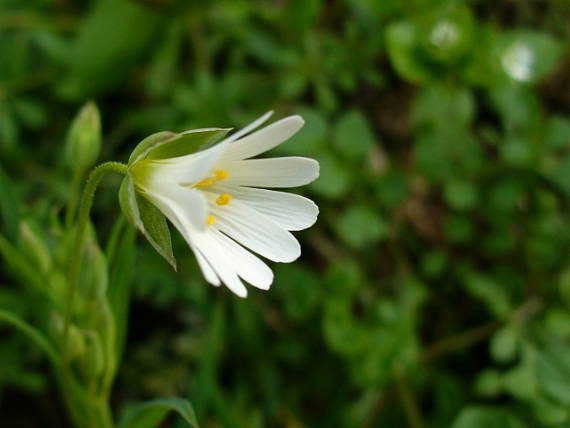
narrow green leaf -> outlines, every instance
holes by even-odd
[[[199,427],[193,408],[189,401],[179,398],[169,398],[165,399],[159,399],[153,400],[136,405],[126,410],[120,423],[118,428],[156,428],[165,418],[169,412],[173,411],[179,414],[191,427],[195,428]]]
[[[4,226],[5,234],[11,242],[16,242],[19,233],[20,207],[19,196],[17,193],[16,188],[1,166],[0,167],[0,213]]]
[[[0,254],[9,269],[22,280],[23,283],[31,285],[41,290],[44,282],[41,276],[22,255],[7,239],[0,235]]]
[[[61,363],[60,357],[56,350],[45,336],[38,330],[14,314],[8,311],[0,309],[0,321],[6,322],[22,332],[40,347],[46,354],[54,366],[58,367]]]
[[[107,251],[107,256],[110,261],[110,272],[109,282],[111,285],[108,290],[108,299],[110,303],[116,324],[116,356],[117,360],[121,359],[125,345],[128,320],[129,304],[132,280],[134,275],[135,251],[135,230],[132,228],[124,228],[125,222],[122,216],[117,222],[112,236],[114,242],[109,245]]]

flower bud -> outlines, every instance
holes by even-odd
[[[95,103],[91,101],[84,105],[75,118],[68,133],[65,150],[65,161],[68,166],[73,169],[85,170],[91,167],[95,162],[100,153],[101,143],[101,124],[99,111]]]
[[[20,238],[19,243],[21,251],[29,258],[42,274],[47,274],[50,270],[52,266],[52,259],[50,251],[45,241],[45,237],[35,223],[25,220],[20,223]]]

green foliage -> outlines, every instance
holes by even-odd
[[[127,161],[175,156],[203,148],[267,110],[302,115],[307,124],[297,135],[273,151],[280,156],[308,156],[319,160],[321,177],[303,191],[320,205],[319,221],[313,229],[299,234],[304,255],[292,265],[271,264],[276,280],[269,293],[252,290],[247,301],[237,301],[227,291],[205,285],[191,251],[178,233],[171,235],[164,216],[137,193],[129,176],[122,181],[119,199],[125,218],[117,220],[117,180],[104,179],[91,216],[103,245],[89,232],[77,302],[69,335],[74,346],[69,366],[86,390],[76,389],[76,397],[102,395],[118,369],[112,402],[124,426],[185,426],[197,423],[186,400],[170,399],[131,404],[152,397],[188,396],[202,426],[243,427],[473,427],[548,428],[570,424],[570,209],[570,131],[567,52],[570,11],[564,1],[510,2],[363,0],[277,2],[150,0],[33,1],[3,0],[0,11],[0,311],[16,317],[0,324],[0,420],[7,426],[35,425],[61,428],[63,407],[53,398],[42,350],[57,354],[62,334],[62,313],[73,220],[83,171],[72,177],[71,170],[104,158]],[[102,144],[70,129],[78,109],[92,97],[101,110]],[[134,223],[152,245],[139,242],[125,220]],[[18,332],[32,337],[38,347],[28,344]],[[179,270],[174,272],[154,251]]]

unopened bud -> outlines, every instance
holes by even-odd
[[[78,169],[85,170],[91,167],[95,162],[100,153],[101,143],[101,124],[99,111],[95,103],[91,101],[84,105],[75,118],[68,133],[65,150],[65,160],[67,165],[73,169]]]

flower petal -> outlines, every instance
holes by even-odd
[[[252,122],[248,125],[243,128],[230,136],[222,142],[228,143],[234,141],[238,139],[259,127],[265,122],[273,115],[273,111],[268,111],[263,115]]]
[[[242,138],[230,144],[221,158],[221,162],[240,160],[249,158],[265,152],[275,147],[288,139],[301,129],[304,124],[304,121],[299,115],[288,117],[271,124],[264,128]]]
[[[316,221],[319,210],[317,206],[312,200],[296,194],[256,188],[249,187],[233,186],[222,187],[218,186],[217,190],[221,192],[230,194],[235,198],[254,208],[261,213],[265,215],[285,229],[292,231],[303,230],[313,225]]]
[[[260,289],[265,290],[269,289],[273,280],[273,273],[267,265],[257,257],[231,239],[214,228],[209,232],[213,238],[217,240],[219,244],[224,250],[227,257],[231,260],[238,275],[243,279],[252,285]]]
[[[318,162],[312,159],[301,157],[280,157],[282,158],[254,159],[228,162],[223,168],[227,170],[229,174],[228,178],[224,181],[224,185],[232,184],[246,186],[277,188],[294,187],[307,184],[315,180],[319,174],[319,166]]]
[[[209,263],[202,254],[195,246],[194,244],[190,244],[191,240],[187,238],[187,241],[195,256],[199,266],[207,282],[217,287],[221,285],[220,279],[219,278]]]
[[[216,224],[217,228],[247,248],[271,260],[278,262],[291,262],[300,256],[300,245],[292,234],[267,217],[246,204],[238,200],[233,200],[229,204],[221,207],[214,204],[210,204],[211,211],[216,218]]]
[[[238,277],[234,263],[228,256],[223,247],[213,237],[209,230],[205,232],[191,234],[191,238],[193,243],[204,256],[223,283],[233,292],[240,297],[247,297],[247,289]]]
[[[178,224],[185,228],[185,222],[188,221],[195,227],[200,230],[204,229],[207,212],[207,204],[206,199],[203,193],[195,189],[176,185],[171,185],[165,183],[158,188],[154,188],[150,191],[145,192],[146,196],[164,213],[175,226]]]
[[[165,188],[175,185],[186,184],[190,185],[203,179],[204,177],[209,176],[214,165],[226,149],[227,143],[221,142],[216,145],[208,149],[188,155],[173,158],[156,160],[143,160],[138,162],[133,165],[132,170],[135,184],[139,187],[145,190],[149,190],[155,193],[160,192]]]

